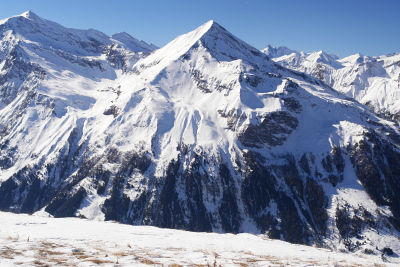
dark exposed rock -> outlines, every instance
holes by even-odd
[[[372,199],[379,205],[383,205],[388,204],[384,198],[384,185],[382,182],[381,176],[377,167],[374,161],[373,151],[371,149],[370,145],[364,139],[354,146],[351,152],[350,157],[353,165],[356,171],[357,176]]]
[[[171,162],[168,167],[166,173],[163,183],[161,191],[159,195],[156,208],[158,210],[155,214],[154,224],[161,227],[170,228],[181,228],[185,225],[184,218],[183,208],[181,206],[178,194],[176,190],[176,178],[177,178],[180,166],[180,159]]]
[[[194,82],[195,82],[197,86],[202,92],[207,93],[211,93],[211,91],[208,87],[208,83],[207,80],[205,80],[200,71],[196,70],[193,70],[191,73],[191,77]]]
[[[292,92],[296,91],[299,87],[299,85],[291,80],[292,79],[286,79],[286,84],[285,82],[284,90],[289,91],[287,92]]]
[[[194,231],[206,231],[208,232],[212,230],[209,215],[205,206],[204,207],[203,193],[204,187],[202,183],[208,179],[207,174],[201,172],[202,165],[201,162],[201,156],[196,154],[194,159],[195,160],[191,162],[189,170],[185,171],[181,177],[180,183],[184,185],[185,194],[187,197],[185,202],[184,200],[184,204],[189,212],[188,220],[188,225],[184,228]],[[231,197],[232,190],[226,189],[227,193],[223,196]],[[235,212],[234,207],[236,207],[235,202],[227,204],[233,206],[233,208],[230,206],[226,208],[231,208]],[[236,213],[233,213],[231,218],[233,223],[237,223],[235,220]],[[235,228],[235,224],[233,224],[230,230],[232,233]],[[224,175],[229,175],[229,173],[224,173]],[[228,219],[231,217],[226,217],[224,219]],[[230,200],[235,200],[231,198]]]
[[[336,186],[340,180],[341,179],[337,176],[332,174],[331,173],[328,177],[329,182],[333,185],[331,186]]]
[[[323,158],[321,162],[322,166],[325,170],[326,172],[330,173],[334,172],[333,171],[332,159],[329,153],[327,156]]]
[[[270,202],[270,201],[276,193],[274,186],[276,183],[275,178],[271,175],[269,170],[260,162],[262,160],[261,156],[253,152],[248,152],[243,155],[246,163],[246,177],[242,184],[241,193],[243,201],[246,206],[247,212],[253,217],[255,217],[259,224],[262,224],[262,218],[257,218],[262,211],[266,209]],[[266,230],[270,227],[266,224],[263,228]]]
[[[306,154],[303,154],[299,162],[300,165],[303,171],[307,173],[309,175],[311,175],[311,171],[307,156]]]
[[[291,188],[294,195],[300,198],[302,198],[304,194],[304,186],[302,178],[299,174],[298,170],[297,169],[295,160],[293,156],[286,156],[287,164],[282,166],[280,166],[281,173],[284,178],[287,185]]]
[[[351,239],[355,237],[360,240],[362,239],[361,232],[367,227],[375,227],[376,223],[374,217],[366,210],[362,207],[352,209],[348,204],[344,204],[346,205],[336,207],[335,222],[341,236],[345,241],[344,243],[349,250],[352,251],[359,248],[358,247],[362,244],[358,242],[353,242]]]
[[[374,255],[376,253],[371,249],[366,248],[365,250],[364,248],[364,254],[370,255]]]
[[[15,47],[9,54],[6,58],[0,75],[0,101],[6,104],[10,103],[16,98],[18,94],[22,92],[31,91],[37,87],[39,82],[45,77],[45,73],[43,69],[38,66],[33,64],[25,59],[25,52],[21,48]]]
[[[105,71],[104,67],[102,66],[101,61],[90,59],[88,59],[84,57],[73,54],[67,52],[62,50],[54,49],[53,52],[57,54],[59,56],[73,64],[75,64],[79,65],[83,67],[95,68],[101,71]]]
[[[56,196],[48,205],[45,210],[51,214],[55,217],[71,217],[75,216],[75,212],[80,206],[83,200],[87,195],[86,191],[81,187],[77,192],[72,193],[68,191],[64,191]]]
[[[114,45],[109,47],[104,51],[107,59],[111,64],[111,66],[117,69],[121,69],[125,70],[127,67],[126,59],[124,55],[117,49],[117,45]]]
[[[234,184],[233,179],[227,166],[221,163],[219,173],[221,178],[223,190],[223,195],[221,205],[219,211],[221,217],[221,221],[224,231],[229,232],[238,233],[241,223],[241,219],[239,215],[238,205],[237,204],[235,192],[237,191]]]
[[[385,255],[391,256],[394,255],[394,254],[393,250],[389,247],[385,247],[384,249],[383,247],[382,253]]]
[[[333,147],[331,152],[332,156],[332,161],[336,168],[336,169],[339,173],[343,173],[345,165],[345,163],[344,158],[343,158],[341,149],[337,147]]]
[[[241,192],[243,201],[249,214],[256,222],[260,228],[268,233],[271,238],[276,238],[283,237],[284,240],[295,243],[308,243],[310,235],[307,225],[301,219],[297,208],[292,198],[288,196],[285,192],[280,191],[276,179],[271,173],[262,163],[262,157],[254,152],[249,152],[244,155],[246,163],[246,177],[242,184]],[[280,219],[279,225],[276,220],[269,210],[271,201],[275,201],[277,208],[277,212]]]
[[[15,180],[10,178],[3,182],[0,187],[0,197],[1,195],[0,202],[0,209],[4,211],[12,211],[12,207],[14,198],[14,192],[18,189],[18,185]]]
[[[127,186],[127,178],[132,176],[136,172],[144,173],[149,168],[151,161],[147,154],[142,155],[135,152],[129,152],[121,153],[115,148],[113,148],[108,151],[107,157],[107,161],[111,163],[119,163],[119,169],[113,178],[110,193],[111,196],[104,202],[102,209],[105,215],[105,220],[115,220],[127,223],[132,223],[142,221],[137,217],[141,218],[146,204],[143,200],[147,200],[147,195],[143,193],[132,203],[131,199],[124,194],[124,190]],[[100,164],[96,167],[95,177],[102,181],[102,184],[98,183],[98,191],[105,193],[104,191],[112,175],[109,171],[104,171]],[[131,209],[135,212],[140,212],[138,213],[133,213],[135,218],[127,217],[128,213]],[[144,204],[142,205],[138,206],[138,204]]]
[[[316,182],[313,179],[309,178],[306,183],[305,189],[306,193],[306,201],[310,210],[313,220],[318,230],[317,230],[320,235],[324,236],[326,232],[328,216],[327,211],[328,203],[328,199],[324,192],[323,188]]]
[[[241,73],[240,77],[239,78],[239,82],[244,81],[248,84],[253,87],[257,87],[258,85],[262,80],[262,78],[256,75],[249,73]]]
[[[261,123],[257,125],[249,124],[245,130],[237,136],[238,138],[243,145],[251,147],[261,147],[267,144],[271,146],[275,146],[282,145],[287,138],[298,125],[298,120],[287,112],[282,111],[278,111],[269,113],[261,119]]]
[[[366,138],[358,143],[353,149],[351,155],[352,162],[355,167],[357,175],[371,198],[376,201],[378,205],[389,205],[390,208],[393,214],[391,221],[394,227],[398,229],[400,228],[400,198],[398,197],[400,193],[400,154],[387,140],[380,138],[375,132],[370,132],[366,134]]]
[[[296,98],[292,97],[284,97],[286,98],[282,98],[283,102],[283,106],[288,110],[297,113],[301,113],[302,111],[302,106],[298,100]]]
[[[218,113],[219,113],[221,117],[226,118],[227,122],[228,129],[235,131],[235,129],[245,121],[247,117],[245,113],[240,113],[240,111],[236,110],[232,110],[229,112],[225,113],[221,110],[219,110]]]
[[[114,115],[112,116],[117,117],[120,111],[120,110],[117,106],[113,105],[110,106],[110,107],[106,109],[103,113],[105,115]]]
[[[15,161],[15,155],[17,151],[17,147],[9,147],[9,141],[7,140],[1,145],[0,150],[0,167],[3,169],[8,169],[12,167],[14,165]]]

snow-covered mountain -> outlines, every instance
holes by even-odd
[[[323,81],[336,90],[345,94],[370,107],[373,111],[390,119],[400,121],[400,53],[376,57],[364,56],[357,54],[344,58],[340,58],[321,51],[309,53],[299,52],[283,47],[276,48],[269,46],[262,51],[276,62],[288,68],[309,74]]]
[[[125,223],[200,231],[266,233],[270,237],[293,242],[368,253],[379,253],[383,247],[389,247],[399,254],[400,206],[400,130],[394,123],[378,117],[365,106],[335,91],[316,78],[278,65],[264,54],[234,36],[214,21],[210,21],[191,32],[178,37],[158,50],[124,34],[110,37],[93,30],[84,31],[68,29],[28,12],[2,21],[0,25],[1,108],[0,113],[0,210],[26,213],[45,212],[57,217],[76,216],[102,220],[114,220]]]

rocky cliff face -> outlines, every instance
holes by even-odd
[[[238,39],[212,20],[155,51],[133,51],[122,43],[96,32],[96,39],[86,41],[94,31],[82,32],[61,28],[72,36],[65,48],[52,48],[38,42],[32,45],[30,34],[16,34],[12,20],[18,20],[17,26],[30,25],[35,31],[35,39],[43,38],[39,22],[52,27],[60,27],[29,13],[2,21],[2,44],[8,43],[6,35],[15,38],[14,48],[1,50],[2,92],[1,131],[0,209],[15,212],[46,212],[57,217],[74,216],[196,231],[239,232],[265,233],[270,237],[297,243],[312,244],[338,249],[357,250],[378,253],[377,248],[390,247],[399,254],[400,191],[399,186],[400,132],[395,124],[377,117],[366,107],[333,90],[318,79],[285,68],[269,60],[264,54]],[[22,52],[20,57],[12,56],[15,49]]]

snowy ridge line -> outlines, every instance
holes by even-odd
[[[400,223],[400,132],[397,125],[376,115],[366,106],[331,88],[317,78],[279,65],[264,54],[238,38],[214,21],[209,21],[189,33],[179,36],[160,49],[143,51],[143,44],[124,34],[109,37],[95,30],[72,30],[28,13],[2,21],[0,28],[0,210],[18,213],[45,213],[55,217],[74,217],[203,232],[264,234],[270,238],[344,251],[379,256],[384,252],[388,260],[395,260],[400,251],[399,237]],[[320,53],[314,57],[328,61],[335,57]],[[392,68],[395,60],[384,65]],[[274,52],[285,54],[288,50]]]
[[[359,54],[359,53],[343,58],[321,51],[309,53],[299,52],[283,47],[276,47],[268,46],[262,51],[272,59],[283,66],[288,68],[309,74],[321,80],[332,87],[336,90],[362,103],[367,105],[376,113],[392,120],[399,121],[400,107],[400,53],[372,57]]]

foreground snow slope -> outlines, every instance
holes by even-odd
[[[8,266],[15,265],[24,266],[41,265],[76,266],[114,265],[123,266],[174,264],[191,266],[195,265],[208,266],[280,266],[284,265],[297,266],[394,266],[399,263],[398,258],[386,257],[384,263],[381,257],[361,254],[353,254],[333,252],[329,250],[291,244],[286,242],[268,239],[265,235],[237,234],[197,233],[146,226],[131,226],[108,222],[91,221],[71,218],[59,219],[41,217],[0,212],[0,266]]]
[[[76,216],[99,220],[113,220],[125,223],[198,231],[263,233],[272,238],[335,249],[377,254],[386,246],[399,254],[400,204],[400,131],[394,123],[379,118],[365,106],[335,91],[316,78],[283,67],[268,59],[266,55],[236,37],[213,20],[153,51],[141,51],[144,45],[123,33],[110,37],[93,30],[71,30],[40,18],[30,12],[1,21],[0,75],[0,210],[21,213],[46,212],[56,217]]]
[[[391,119],[400,120],[400,53],[375,57],[365,56],[357,54],[342,58],[321,51],[309,53],[299,52],[283,47],[276,48],[268,46],[263,51],[272,59],[283,66],[309,74],[325,82],[336,90],[345,94],[371,107],[374,111]]]

